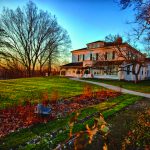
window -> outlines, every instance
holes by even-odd
[[[133,57],[133,53],[130,52],[132,51],[128,51],[127,54],[127,58],[130,59]],[[136,56],[135,55],[135,57],[136,57]]]
[[[84,53],[83,56],[83,60],[84,62],[85,57]]]
[[[107,51],[105,54],[105,60],[107,60]]]
[[[79,62],[80,57],[78,54],[78,60]]]
[[[92,60],[92,54],[90,54],[90,60]]]
[[[107,53],[107,60],[111,60],[112,58],[112,53],[108,52],[110,53]]]
[[[130,73],[130,66],[127,66],[127,75],[131,74]]]
[[[83,60],[83,55],[81,54],[79,55],[78,56],[78,62],[79,62]]]
[[[101,44],[97,43],[97,48],[101,46],[99,45]]]
[[[115,51],[113,51],[112,54],[112,59],[115,59]]]
[[[96,59],[97,61],[99,56],[97,52],[96,54]]]
[[[127,55],[128,60],[130,56],[130,52],[128,50]]]
[[[93,48],[96,48],[96,43],[94,43],[93,46]]]
[[[91,48],[94,48],[94,46],[95,45],[91,44]]]

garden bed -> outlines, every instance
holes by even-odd
[[[39,123],[45,123],[51,120],[53,120],[59,118],[65,117],[70,114],[80,109],[88,107],[92,105],[98,104],[107,100],[110,98],[114,98],[120,95],[120,93],[108,90],[102,90],[104,91],[95,92],[89,93],[91,92],[87,92],[81,95],[75,96],[68,99],[67,98],[62,100],[52,100],[54,101],[45,100],[43,101],[43,105],[51,105],[49,106],[53,109],[52,110],[51,114],[45,117],[45,116],[38,115],[34,113],[35,107],[38,104],[31,104],[30,102],[26,102],[26,103],[23,107],[23,105],[14,106],[11,108],[0,110],[0,118],[1,122],[0,129],[0,137],[6,136],[8,134],[12,132],[14,132],[21,129],[22,128],[26,128]]]

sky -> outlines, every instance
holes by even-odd
[[[61,26],[67,30],[72,42],[72,46],[71,50],[79,49],[87,46],[86,45],[86,44],[94,41],[100,40],[104,40],[106,36],[110,34],[114,35],[118,34],[120,35],[124,35],[132,30],[132,28],[131,24],[127,24],[126,22],[134,19],[134,13],[133,11],[128,9],[126,10],[121,10],[121,9],[117,3],[113,0],[32,0],[38,7],[38,8],[49,12],[57,17],[58,22]],[[18,6],[21,7],[25,5],[29,1],[27,0],[0,0],[0,13],[1,13],[4,6],[12,9],[16,9]]]

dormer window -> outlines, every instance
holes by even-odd
[[[101,44],[97,43],[97,48],[101,46],[99,45]]]
[[[104,42],[97,43],[99,44],[99,47],[104,47]]]
[[[91,43],[87,44],[87,47],[90,49],[95,48],[104,47],[104,44],[106,44],[102,41],[98,41]]]
[[[92,48],[92,44],[89,44],[88,48],[89,47],[90,50]]]

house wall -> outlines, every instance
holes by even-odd
[[[92,60],[96,60],[96,54],[98,53],[99,55],[98,60],[105,60],[105,56],[107,52],[107,60],[115,60],[113,61],[120,60],[124,60],[124,58],[118,55],[116,52],[119,51],[117,48],[111,46],[109,47],[102,47],[94,48],[79,50],[72,51],[72,62],[78,62],[82,62],[83,60],[83,54],[84,56],[84,60],[90,60],[90,54],[92,54]],[[122,53],[125,57],[127,54],[130,56],[131,54],[135,54],[134,55],[139,57],[139,59],[141,54],[137,51],[136,51],[132,48],[128,46],[124,45],[123,45],[118,48],[122,49]],[[113,58],[113,52],[115,52],[115,58]],[[78,61],[78,56],[79,54],[81,59]],[[129,54],[128,53],[129,52]]]
[[[138,80],[145,80],[147,77],[147,67],[141,67],[140,72],[138,76]],[[124,79],[128,81],[134,81],[135,79],[135,75],[131,73],[133,72],[131,72],[128,74],[127,71],[124,71]],[[136,72],[138,69],[139,65],[136,66]],[[130,72],[132,69],[132,67],[134,66],[130,66]],[[125,69],[126,69],[126,68],[125,67]]]
[[[147,78],[150,79],[150,62],[146,65],[148,65],[147,70]]]

